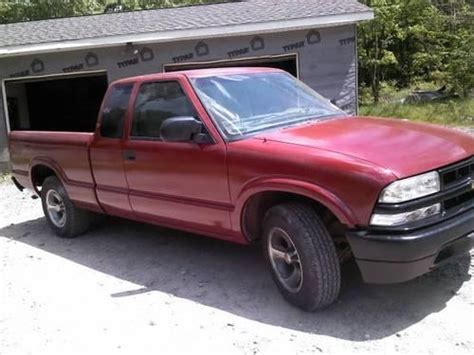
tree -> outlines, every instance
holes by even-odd
[[[437,79],[449,84],[452,90],[467,96],[473,86],[473,25],[474,21],[472,7],[463,0],[364,0],[365,3],[373,8],[375,13],[375,20],[359,25],[358,34],[360,77],[360,83],[370,88],[374,103],[379,101],[381,85],[383,81],[393,82],[399,88],[407,87],[416,80],[432,81]]]
[[[359,27],[358,36],[359,54],[360,82],[370,87],[374,102],[379,102],[380,86],[380,82],[386,79],[385,75],[391,71],[396,70],[397,62],[396,58],[390,48],[393,37],[396,31],[397,25],[394,21],[395,19],[394,13],[398,11],[398,4],[389,4],[389,2],[384,0],[368,0],[364,3],[374,8],[375,15],[375,19]]]
[[[443,79],[458,93],[467,98],[474,86],[474,18],[473,5],[461,0],[446,0],[442,1],[438,0],[435,5],[443,12],[444,25],[443,29],[444,39],[444,49],[442,61],[444,66],[442,73]]]
[[[31,0],[27,1],[0,1],[0,24],[54,18],[66,17],[104,13],[106,9],[120,9],[120,11],[126,11],[167,7],[214,2],[216,0],[125,0],[113,2],[109,0]]]

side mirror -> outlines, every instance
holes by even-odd
[[[201,141],[197,142],[197,138],[200,137],[202,141],[202,130],[203,124],[199,121],[192,117],[182,116],[184,117],[172,117],[165,120],[162,124],[160,130],[160,134],[163,141],[168,142],[189,142],[196,141],[197,143],[202,143]]]

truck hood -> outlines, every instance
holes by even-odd
[[[335,152],[370,162],[382,168],[388,169],[399,178],[410,176],[435,169],[468,158],[474,154],[474,138],[464,133],[434,125],[416,123],[395,119],[385,119],[369,117],[344,117],[263,133],[257,137],[260,138],[281,143],[299,145]]]

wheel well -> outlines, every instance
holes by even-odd
[[[276,205],[288,202],[298,202],[309,206],[315,210],[321,218],[333,239],[339,252],[341,249],[340,257],[341,261],[345,260],[351,252],[345,236],[348,227],[341,222],[328,208],[317,201],[302,195],[284,192],[272,191],[259,193],[251,197],[246,204],[242,217],[242,225],[244,233],[250,241],[255,242],[261,238],[263,220],[266,213],[270,208]]]
[[[56,176],[56,173],[50,168],[44,165],[37,165],[32,168],[31,175],[32,182],[34,187],[36,188],[42,186],[43,183],[46,178],[52,176]]]

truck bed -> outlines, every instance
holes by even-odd
[[[61,179],[68,194],[73,202],[79,206],[101,211],[95,195],[95,185],[90,163],[89,146],[93,137],[93,133],[71,132],[31,131],[12,131],[9,136],[9,145],[14,176],[21,185],[34,191],[39,192],[31,178],[33,170],[41,167],[53,170]]]

